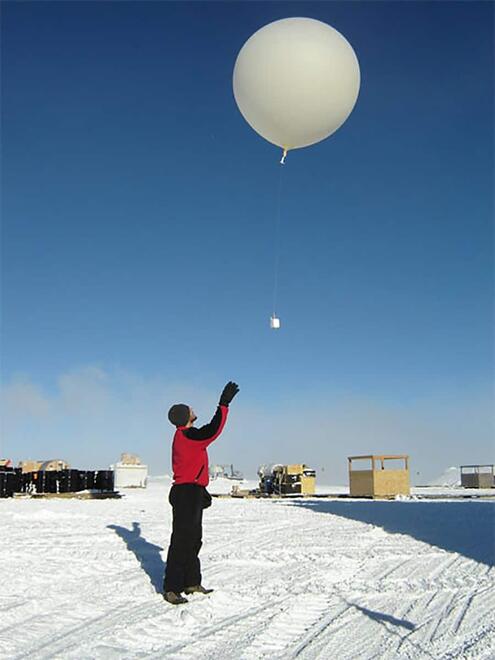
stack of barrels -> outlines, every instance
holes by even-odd
[[[21,468],[2,467],[0,471],[0,498],[12,497],[16,493],[23,493],[27,494],[34,493],[40,494],[45,493],[66,493],[86,491],[114,492],[114,474],[113,470],[84,471],[73,469],[69,469],[57,471],[52,470],[29,472],[22,472]]]
[[[5,467],[0,467],[0,498],[12,497],[14,493],[22,492],[23,477],[21,468]]]

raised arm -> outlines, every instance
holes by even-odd
[[[193,427],[184,430],[184,434],[187,438],[192,440],[212,442],[218,437],[224,428],[228,413],[228,407],[223,405],[219,405],[211,421],[207,424],[199,428]]]
[[[203,441],[206,445],[211,443],[219,436],[223,429],[228,415],[228,407],[230,403],[239,390],[238,384],[229,381],[222,392],[217,410],[211,421],[207,424],[199,428],[192,427],[184,431],[184,435],[189,439],[197,441]]]

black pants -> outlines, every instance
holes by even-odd
[[[164,591],[182,592],[187,587],[201,584],[201,574],[200,563],[198,555],[202,544],[202,510],[211,504],[211,498],[204,487],[194,484],[172,485],[169,496],[169,501],[173,508],[173,525],[164,580]]]

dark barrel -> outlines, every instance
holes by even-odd
[[[45,471],[41,474],[43,474],[43,493],[57,493],[58,491],[59,471]]]
[[[13,467],[2,467],[0,470],[0,498],[12,497],[15,490],[15,481],[16,475]]]
[[[67,469],[60,472],[59,483],[59,492],[63,493],[76,492],[84,489],[84,485],[81,489],[81,481],[80,477],[79,470],[71,469]]]
[[[110,470],[101,470],[96,473],[95,486],[96,489],[102,491],[114,491],[114,472]]]
[[[87,490],[91,490],[95,489],[95,483],[96,475],[95,471],[86,471],[86,488]]]

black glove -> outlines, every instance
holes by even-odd
[[[225,387],[222,393],[220,398],[219,405],[228,406],[234,397],[239,391],[238,385],[234,382],[230,381]]]

